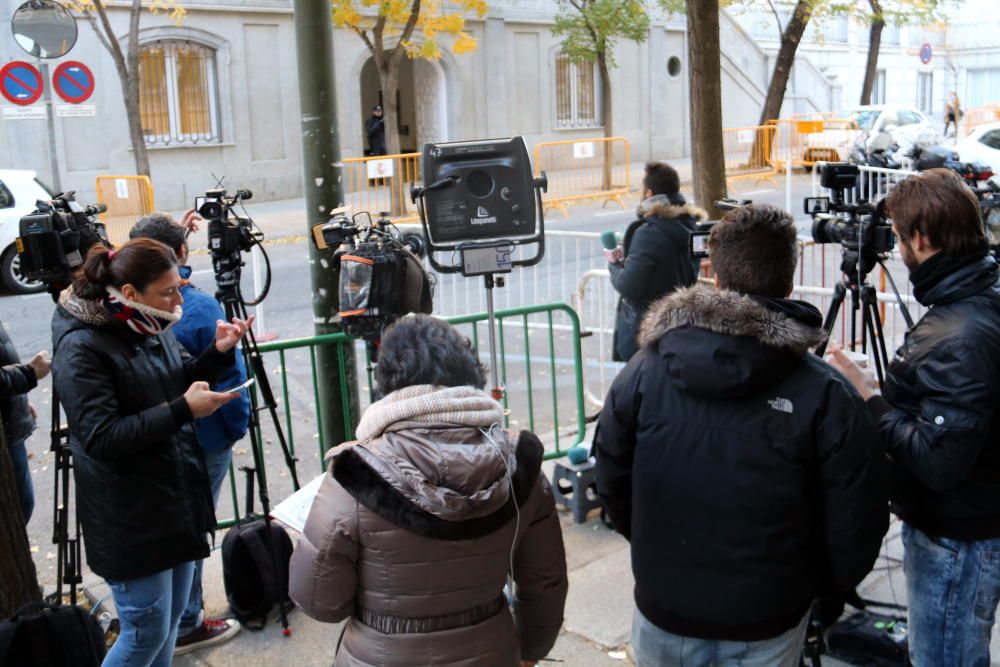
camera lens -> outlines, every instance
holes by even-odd
[[[483,170],[474,170],[467,175],[465,179],[467,190],[472,197],[484,198],[490,195],[494,188],[494,182],[490,174]]]
[[[198,212],[201,217],[207,219],[217,219],[223,217],[223,208],[221,204],[222,203],[210,201],[204,203],[201,207]]]

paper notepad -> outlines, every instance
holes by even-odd
[[[323,473],[295,492],[276,506],[272,508],[270,516],[298,532],[303,532],[308,515],[326,472]]]

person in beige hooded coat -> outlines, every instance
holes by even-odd
[[[526,430],[516,434],[502,429],[502,407],[482,390],[486,374],[468,343],[452,326],[425,315],[403,319],[385,333],[375,376],[383,398],[369,406],[356,430],[359,441],[337,447],[290,563],[290,596],[309,615],[326,623],[349,619],[335,658],[335,667],[399,666],[504,667],[531,665],[551,651],[561,626],[568,583],[561,530],[549,484],[539,470],[544,451],[537,437]],[[509,573],[514,584],[503,592]]]

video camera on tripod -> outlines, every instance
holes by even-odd
[[[68,192],[57,195],[50,201],[37,200],[35,211],[22,217],[19,223],[19,237],[15,240],[22,274],[30,280],[43,282],[51,293],[56,294],[71,283],[73,273],[82,266],[88,252],[94,245],[100,244],[111,247],[104,224],[95,216],[106,211],[108,207],[101,203],[84,206],[75,200],[75,192]]]
[[[409,313],[432,313],[432,280],[419,259],[423,249],[422,239],[417,236],[404,237],[384,212],[374,223],[369,212],[360,212],[348,219],[345,209],[337,209],[330,221],[313,227],[313,240],[318,249],[335,248],[334,256],[340,270],[339,283],[340,313],[345,332],[372,342],[380,338],[383,330],[397,319]]]
[[[809,197],[804,200],[805,212],[813,217],[812,235],[815,242],[820,244],[839,243],[843,249],[842,272],[860,282],[874,268],[880,259],[884,259],[895,247],[895,239],[890,222],[886,219],[883,199],[874,204],[864,200],[849,203],[845,199],[845,192],[855,190],[859,173],[858,166],[850,163],[831,163],[823,165],[821,172],[821,185],[831,191],[830,197]]]
[[[217,285],[221,298],[243,300],[246,305],[258,305],[265,299],[270,288],[271,276],[269,259],[262,245],[264,235],[243,208],[244,216],[234,212],[235,207],[252,198],[252,191],[240,188],[231,198],[224,189],[214,189],[206,192],[206,196],[195,199],[195,207],[201,217],[207,221],[208,244]],[[259,248],[264,260],[266,273],[263,287],[253,300],[245,300],[240,292],[240,281],[244,264],[243,254],[251,251],[255,246]]]

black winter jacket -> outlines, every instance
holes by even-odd
[[[54,354],[53,375],[56,390],[67,415],[75,478],[78,516],[81,522],[88,564],[95,573],[107,579],[124,580],[147,576],[209,555],[207,536],[215,525],[214,508],[203,455],[196,437],[192,415],[182,395],[194,380],[210,381],[234,363],[234,353],[219,354],[213,345],[196,359],[188,354],[169,331],[157,336],[140,336],[116,322],[100,321],[100,304],[72,298],[74,303],[98,304],[87,309],[91,324],[80,320],[68,311],[65,291],[52,322]]]
[[[681,636],[748,641],[774,637],[798,624],[818,595],[852,591],[874,564],[888,523],[886,461],[874,423],[854,388],[830,366],[806,351],[820,340],[819,312],[807,305],[781,300],[767,307],[753,298],[700,285],[671,294],[651,307],[639,336],[642,348],[614,382],[599,418],[595,439],[597,490],[616,529],[631,540],[636,605],[645,617],[664,630]]]
[[[0,417],[8,446],[21,442],[31,434],[35,426],[35,421],[30,412],[27,394],[38,385],[34,369],[21,363],[15,347],[4,327],[0,323]]]
[[[628,361],[638,349],[636,339],[643,316],[652,302],[680,287],[688,287],[696,282],[701,261],[691,258],[688,250],[689,234],[696,229],[696,223],[707,218],[705,211],[696,207],[671,203],[666,196],[656,196],[645,201],[638,209],[639,218],[628,226],[623,242],[624,262],[609,265],[612,285],[621,296],[617,309],[614,339],[614,357],[616,361]],[[674,199],[682,202],[683,198]]]
[[[992,256],[973,258],[951,271],[947,265],[932,282],[916,292],[921,302],[931,308],[909,332],[888,369],[882,398],[869,399],[893,462],[893,512],[927,534],[959,540],[990,539],[1000,537],[1000,351],[1000,270]],[[945,256],[926,260],[938,264],[949,261]],[[918,271],[935,268],[922,264]]]

